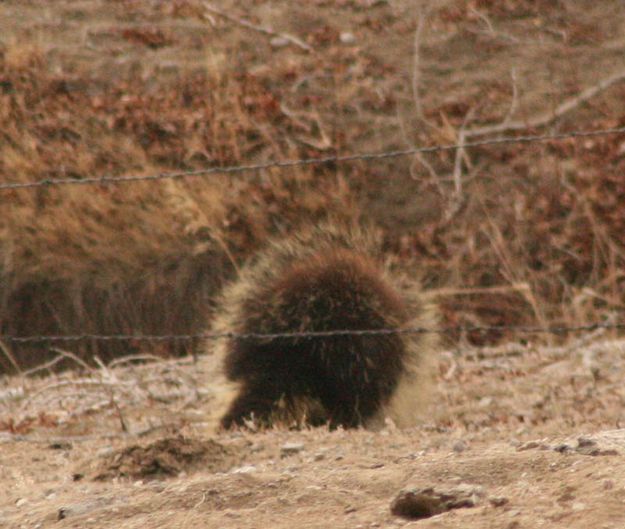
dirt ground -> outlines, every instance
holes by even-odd
[[[437,382],[420,427],[400,432],[389,423],[381,432],[329,430],[218,433],[216,423],[233,391],[218,375],[218,363],[213,356],[164,360],[147,355],[120,358],[96,369],[66,355],[64,362],[77,368],[59,374],[43,367],[19,376],[0,377],[0,528],[40,528],[290,527],[585,528],[619,529],[625,526],[625,342],[610,334],[573,336],[566,346],[519,344],[479,349],[464,344],[440,352]],[[241,19],[246,17],[303,39],[313,52],[215,15],[206,17],[199,1],[38,1],[5,0],[0,3],[0,45],[15,50],[16,44],[43,49],[50,70],[84,79],[88,71],[94,99],[111,81],[138,76],[157,92],[160,82],[194,70],[246,64],[250,73],[282,87],[281,116],[294,127],[293,140],[322,152],[331,144],[341,153],[418,146],[426,129],[438,143],[454,142],[459,126],[500,123],[511,109],[519,120],[554,110],[561,101],[625,66],[625,12],[617,1],[441,1],[422,40],[419,68],[414,65],[415,3],[360,0],[315,1],[305,10],[285,2],[219,2],[220,9]],[[454,159],[400,160],[369,170],[362,208],[378,223],[396,235],[420,225],[434,214],[432,193],[422,193],[417,179],[430,172],[451,175]],[[526,147],[522,163],[476,154],[465,169],[469,185],[479,168],[499,177],[565,173],[571,169],[561,151]],[[576,121],[605,127],[623,115],[622,92],[609,91],[576,109]],[[580,317],[597,296],[580,287]],[[399,514],[398,497],[411,503],[410,516]],[[598,148],[598,143],[584,142],[571,156]],[[383,179],[389,166],[402,177]],[[306,99],[306,111],[292,111]]]
[[[64,527],[221,527],[442,527],[487,528],[581,527],[620,528],[625,524],[625,430],[619,429],[625,420],[625,341],[589,336],[566,347],[539,347],[512,344],[494,349],[464,349],[440,353],[439,377],[430,403],[424,406],[424,423],[415,429],[400,431],[389,424],[381,431],[329,431],[323,428],[305,431],[217,432],[216,421],[233,392],[218,374],[218,360],[212,356],[168,361],[156,360],[139,363],[129,358],[104,369],[5,379],[0,396],[0,502],[2,528]],[[437,494],[461,499],[447,502],[462,508],[427,507],[428,517],[413,520],[390,512],[397,495],[430,488]],[[414,516],[426,516],[417,508]]]

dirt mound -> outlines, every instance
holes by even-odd
[[[317,429],[303,432],[268,431],[248,438],[253,444],[242,465],[219,474],[197,465],[194,475],[181,474],[157,480],[139,474],[136,480],[76,481],[60,478],[58,471],[66,469],[67,461],[57,449],[58,457],[44,457],[38,446],[19,443],[3,445],[0,459],[14,457],[24,464],[9,467],[14,483],[0,501],[0,519],[3,527],[72,527],[157,529],[161,527],[246,528],[269,527],[350,528],[405,527],[486,529],[492,527],[521,529],[541,526],[566,529],[594,527],[620,529],[624,524],[625,476],[621,455],[594,457],[575,451],[558,451],[559,438],[538,441],[532,449],[506,441],[487,442],[467,435],[467,449],[454,449],[448,435],[416,430],[403,432],[386,429],[379,433]],[[238,439],[228,434],[218,439],[219,443],[233,443]],[[172,447],[172,439],[154,442],[152,446]],[[619,433],[622,442],[624,431],[609,433],[613,441]],[[174,442],[178,454],[188,449]],[[164,450],[149,449],[161,459]],[[299,449],[283,451],[282,447],[298,445]],[[147,464],[152,467],[151,455]]]
[[[173,438],[164,438],[144,446],[138,445],[132,445],[100,457],[96,464],[94,469],[86,473],[88,477],[94,480],[104,481],[119,478],[146,479],[162,479],[166,477],[176,476],[183,472],[188,474],[201,470],[205,472],[223,472],[233,467],[241,458],[235,449],[225,446],[213,440],[196,440],[180,436]],[[86,472],[80,470],[74,474],[76,480]]]

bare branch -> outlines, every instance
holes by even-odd
[[[17,361],[11,351],[6,344],[4,344],[0,339],[0,350],[3,354],[9,361],[15,370],[17,374],[23,374],[22,370],[17,362]]]
[[[425,121],[420,97],[419,88],[421,76],[420,63],[420,50],[423,32],[425,26],[426,14],[426,9],[421,5],[419,5],[417,16],[417,26],[415,30],[413,46],[413,57],[412,80],[412,90],[413,100],[417,117]]]
[[[585,102],[590,100],[601,92],[614,85],[625,80],[625,69],[604,79],[598,83],[584,90],[577,95],[564,101],[551,112],[544,112],[534,117],[524,121],[518,120],[505,122],[506,120],[499,124],[469,129],[465,131],[465,138],[515,131],[519,131],[531,128],[537,128],[546,126],[552,123],[569,112],[575,109]]]
[[[282,38],[304,50],[310,52],[315,51],[312,47],[297,37],[290,34],[275,31],[271,28],[257,25],[252,23],[247,20],[235,17],[215,7],[207,2],[203,2],[203,5],[206,10],[210,12],[246,28],[269,36]]]

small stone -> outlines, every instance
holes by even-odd
[[[251,465],[246,465],[234,469],[229,473],[234,474],[249,474],[255,472],[257,470],[255,466]]]
[[[566,453],[571,451],[571,447],[567,444],[566,443],[563,443],[556,445],[554,448],[555,451],[561,453]]]
[[[489,502],[495,507],[500,507],[505,505],[509,503],[509,499],[505,497],[501,496],[494,496],[489,498]]]
[[[469,446],[467,442],[463,440],[459,440],[454,443],[452,448],[454,452],[460,453],[465,451],[468,450]]]
[[[15,506],[18,507],[20,507],[28,503],[28,500],[25,498],[20,498],[15,502]]]
[[[479,401],[478,406],[482,408],[483,408],[487,407],[491,405],[493,401],[492,397],[484,397]]]
[[[71,450],[73,447],[71,443],[70,442],[60,441],[56,441],[47,446],[49,447],[48,448],[56,450]]]
[[[577,441],[578,441],[578,448],[585,447],[592,447],[597,445],[597,443],[595,440],[585,437],[579,437]]]
[[[281,453],[283,456],[296,454],[300,452],[304,449],[304,445],[301,443],[285,443],[281,448]]]
[[[341,32],[339,38],[341,43],[346,44],[354,44],[356,40],[356,38],[353,33],[349,32]]]
[[[113,453],[114,451],[113,447],[112,446],[108,446],[102,448],[96,452],[96,457],[105,457]]]
[[[602,449],[596,440],[586,437],[579,437],[577,441],[578,445],[575,449],[576,452],[583,455],[594,456],[604,456],[619,455],[618,451],[614,449]]]
[[[393,501],[391,505],[391,513],[404,518],[417,520],[431,517],[453,509],[474,507],[479,503],[479,499],[485,495],[482,487],[465,484],[461,484],[451,489],[440,489],[431,487],[406,489],[400,492]]]

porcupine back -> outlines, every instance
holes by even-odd
[[[430,362],[435,346],[435,336],[431,334],[356,334],[317,337],[304,336],[248,339],[229,338],[218,344],[219,353],[223,356],[226,377],[240,384],[239,392],[222,421],[224,428],[242,424],[252,416],[257,423],[266,426],[276,422],[301,422],[345,427],[372,426],[387,414],[400,426],[408,426],[414,422],[430,378]],[[370,231],[328,223],[269,243],[268,247],[241,270],[238,278],[224,290],[212,330],[216,332],[254,333],[267,334],[321,332],[340,330],[358,331],[407,327],[433,327],[436,313],[416,283],[394,276],[381,261],[378,241]]]

